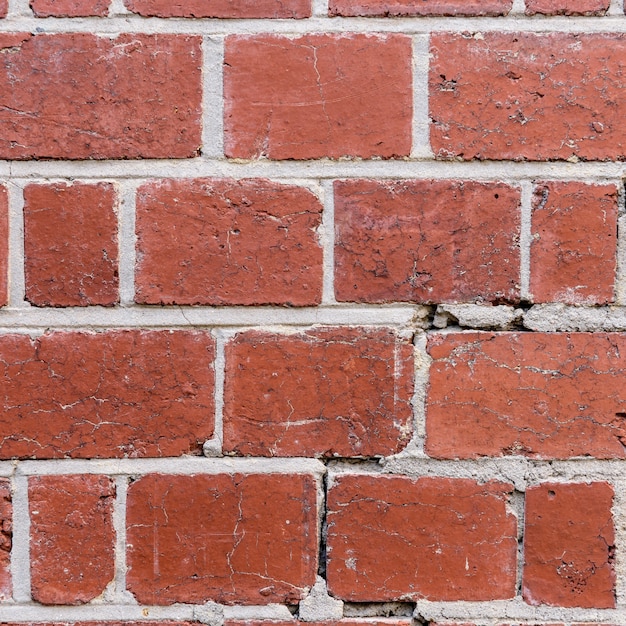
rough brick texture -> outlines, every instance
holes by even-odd
[[[32,339],[25,335],[0,335],[0,376],[3,406],[0,415],[0,458],[116,457],[171,456],[200,452],[204,441],[213,435],[214,413],[214,340],[208,332],[178,331],[148,331],[130,330],[91,334],[83,332],[56,332]]]
[[[225,151],[227,156],[249,159],[263,156],[273,159],[308,159],[325,157],[336,158],[344,156],[368,158],[376,156],[387,158],[409,154],[411,147],[412,86],[411,73],[411,40],[403,35],[339,35],[319,34],[293,38],[268,35],[229,37],[226,42],[224,76],[225,120]]]
[[[102,17],[107,16],[109,7],[111,0],[30,0],[30,6],[35,16],[40,17],[84,17],[93,16]]]
[[[623,394],[623,379],[626,366],[626,339],[623,334],[597,333],[552,334],[548,333],[461,333],[431,336],[428,350],[432,358],[427,403],[427,425],[426,448],[430,455],[443,458],[475,458],[481,456],[521,455],[538,458],[568,458],[578,456],[591,456],[599,458],[624,458],[626,438],[626,401]]]
[[[610,0],[526,0],[526,15],[532,15],[536,14],[553,15],[604,15],[609,8],[610,4]]]
[[[8,238],[9,234],[8,229],[8,196],[6,187],[0,184],[0,306],[6,305],[8,301],[8,275],[9,245]]]
[[[176,304],[239,305],[272,304],[302,306],[320,304],[322,288],[322,252],[317,235],[321,220],[322,205],[309,190],[264,180],[235,181],[198,179],[194,180],[167,180],[149,183],[137,190],[137,207],[138,264],[136,274],[136,301],[148,304]]]
[[[240,334],[227,346],[224,412],[224,445],[226,451],[258,456],[383,456],[398,452],[406,445],[411,434],[412,411],[410,403],[413,375],[412,346],[387,330],[347,329],[325,329],[294,335],[279,335],[254,331]]]
[[[615,543],[611,510],[613,499],[613,488],[607,483],[596,482],[587,484],[568,484],[546,483],[530,489],[526,492],[526,504],[524,546],[523,594],[526,601],[532,604],[545,604],[570,607],[589,607],[610,608],[615,606],[615,573],[613,567]]]
[[[520,227],[520,190],[504,184],[491,183],[485,184],[468,181],[383,181],[359,180],[335,182],[335,286],[337,299],[341,301],[374,302],[407,301],[421,302],[514,301],[519,297],[520,263],[518,240]]]
[[[279,602],[297,603],[305,589],[315,582],[318,543],[315,481],[311,476],[302,474],[231,475],[184,476],[149,475],[131,484],[128,493],[127,521],[128,561],[128,586],[139,602],[159,605],[177,602],[202,602],[210,600],[228,604],[263,604]]]
[[[171,17],[205,17],[228,18],[305,18],[311,16],[311,0],[238,0],[234,2],[230,0],[184,0],[174,3],[169,0],[124,0],[125,5],[129,10],[144,16]]]
[[[329,14],[344,16],[397,16],[410,15],[451,16],[493,16],[506,15],[512,7],[512,0],[423,0],[419,1],[411,0],[329,0]]]
[[[0,18],[5,18],[7,14],[8,8],[8,0],[0,0]]]
[[[115,490],[113,481],[105,476],[85,475],[69,476],[50,476],[30,478],[28,491],[31,520],[30,532],[31,584],[32,595],[35,600],[44,604],[80,604],[90,601],[101,594],[114,575],[114,544],[115,538],[112,522],[112,513]]]
[[[451,33],[433,34],[431,38],[430,90],[431,142],[434,151],[439,158],[534,160],[580,159],[585,160],[626,160],[626,129],[622,123],[621,108],[626,103],[619,76],[626,71],[626,36],[622,34],[514,33],[489,32],[476,37]]]
[[[534,302],[563,302],[569,304],[604,304],[613,302],[617,255],[617,189],[615,185],[595,185],[567,182],[540,183],[536,188],[533,200],[530,291]]]
[[[89,184],[73,184],[59,183],[50,185],[28,185],[24,191],[24,207],[26,300],[37,306],[65,306],[114,305],[118,300],[118,246],[117,239],[116,190],[111,183]]]
[[[123,34],[113,39],[80,33],[46,35],[6,34],[0,35],[0,48],[8,51],[0,65],[0,159],[54,158],[59,159],[87,159],[181,158],[195,156],[200,146],[201,51],[199,37],[168,35]]]
[[[2,479],[0,482],[0,600],[2,601],[10,599],[12,587],[11,564],[12,538],[13,536],[13,514],[11,486],[9,481]]]
[[[507,500],[513,486],[496,482],[481,484],[466,479],[425,478],[414,480],[408,478],[360,475],[340,477],[328,490],[328,580],[331,593],[345,600],[360,602],[423,598],[442,601],[468,600],[481,601],[510,598],[515,595],[517,536],[515,517],[507,511]]]

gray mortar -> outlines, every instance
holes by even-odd
[[[332,181],[322,181],[321,186],[322,193],[320,197],[323,203],[322,225],[318,231],[319,242],[322,247],[323,253],[323,285],[322,304],[329,305],[336,304],[334,288],[334,243],[335,239],[334,216],[334,193]]]
[[[343,602],[339,600],[332,598],[328,593],[325,580],[318,576],[315,584],[312,588],[309,593],[299,604],[298,618],[302,621],[307,622],[325,621],[327,620],[334,621],[343,619]]]
[[[224,104],[223,89],[224,38],[219,36],[211,37],[207,36],[203,38],[204,61],[203,66],[203,113],[202,154],[208,158],[220,158],[224,151],[223,130]]]
[[[214,417],[215,421],[214,432],[213,438],[204,442],[203,447],[203,454],[207,457],[219,457],[223,455],[223,417],[224,395],[225,365],[225,344],[230,336],[220,329],[215,329],[214,334],[216,341],[216,355],[214,363],[215,383],[214,397],[215,407]]]
[[[524,311],[507,305],[485,306],[470,304],[443,304],[438,306],[433,322],[434,327],[442,329],[452,323],[466,328],[486,330],[486,329],[507,330],[513,328],[521,322]]]
[[[10,180],[8,185],[9,219],[9,276],[8,280],[9,300],[9,306],[18,306],[26,308],[31,306],[24,301],[25,287],[24,265],[22,261],[24,257],[24,224],[23,213],[24,203],[23,190],[25,183]]]
[[[415,35],[412,39],[413,65],[413,131],[411,157],[415,159],[429,159],[434,157],[430,144],[430,125],[428,95],[428,89],[429,55],[429,35]]]
[[[121,184],[117,183],[119,202],[117,207],[118,217],[118,233],[119,259],[118,263],[120,303],[123,306],[133,306],[135,294],[136,237],[135,233],[136,211],[136,194],[138,185],[132,181],[125,181]]]

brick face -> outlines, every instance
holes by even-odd
[[[391,157],[408,155],[411,148],[411,41],[403,35],[333,35],[321,34],[292,38],[268,35],[230,37],[226,40],[224,78],[225,118],[225,151],[227,156],[237,158],[302,159],[352,157]]]
[[[526,0],[526,14],[529,15],[541,14],[546,15],[604,15],[610,7],[610,0]]]
[[[200,603],[208,600],[228,604],[297,603],[303,594],[303,588],[314,584],[317,565],[317,538],[316,487],[312,477],[304,474],[284,475],[232,475],[190,476],[148,475],[129,486],[127,516],[128,564],[127,585],[139,602],[160,605],[178,602]]]
[[[374,331],[363,329],[325,329],[304,334],[283,336],[259,332],[241,333],[227,346],[224,418],[224,445],[227,452],[258,456],[382,456],[399,452],[407,443],[411,433],[412,346],[387,330]]]
[[[311,0],[235,0],[184,0],[175,4],[167,0],[124,0],[125,6],[131,11],[144,16],[169,17],[194,17],[239,18],[305,18],[311,16]]]
[[[11,557],[13,541],[13,510],[11,485],[9,480],[0,480],[0,601],[8,600],[11,596],[12,587],[11,564]]]
[[[508,14],[512,6],[512,0],[429,0],[418,2],[411,0],[330,0],[329,7],[329,15],[350,16],[402,16],[406,15],[451,16],[498,16]]]
[[[110,4],[110,0],[30,0],[30,6],[33,12],[36,17],[84,17],[93,16],[102,17],[107,16]]]

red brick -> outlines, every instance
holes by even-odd
[[[606,304],[614,301],[614,289],[617,253],[617,224],[618,204],[617,189],[615,185],[595,185],[573,182],[545,182],[536,187],[533,201],[530,288],[534,302],[561,302],[569,304]]]
[[[403,35],[315,34],[295,38],[267,35],[229,37],[226,41],[224,76],[225,106],[225,150],[227,156],[242,158],[298,159],[335,158],[346,156],[367,158],[376,156],[386,158],[409,155],[411,146],[412,93],[411,39]]]
[[[413,388],[413,349],[409,342],[401,340],[391,331],[354,328],[314,330],[295,335],[283,335],[254,331],[238,334],[226,348],[226,367],[224,413],[224,451],[255,456],[382,456],[399,452],[407,443],[411,433],[412,413],[410,402]]]
[[[169,0],[124,0],[125,6],[131,11],[144,16],[169,17],[194,17],[201,18],[205,17],[224,18],[305,18],[311,16],[311,0],[189,0],[173,3]]]
[[[12,586],[11,573],[11,555],[13,530],[12,517],[12,498],[10,481],[2,479],[0,482],[0,601],[9,600],[11,597]]]
[[[623,123],[622,113],[626,100],[620,77],[626,72],[626,34],[514,33],[490,32],[474,37],[467,34],[433,34],[431,38],[430,91],[431,143],[436,155],[442,158],[536,160],[578,159],[587,160],[626,160],[626,128]]]
[[[433,359],[427,402],[427,425],[426,448],[428,455],[440,458],[475,458],[481,456],[520,455],[544,459],[590,456],[598,458],[626,458],[626,403],[623,392],[626,369],[626,337],[618,333],[497,333],[474,332],[431,336],[428,350]]]
[[[526,15],[540,14],[549,15],[604,15],[610,6],[610,0],[526,0]]]
[[[478,301],[516,301],[519,297],[520,266],[519,245],[520,221],[520,190],[501,183],[479,183],[468,181],[441,181],[419,180],[391,181],[358,180],[335,182],[335,287],[337,299],[341,301],[372,302],[410,301],[424,303]]]
[[[112,305],[118,301],[118,257],[116,204],[117,200],[115,187],[110,183],[90,184],[75,184],[58,183],[47,185],[27,185],[24,191],[24,228],[26,299],[36,306],[67,306]]]
[[[0,0],[0,18],[5,18],[7,14],[8,8],[8,0]]]
[[[512,6],[512,0],[422,0],[418,2],[414,0],[330,0],[329,14],[333,16],[411,16],[418,15],[441,16],[499,16],[508,14]]]
[[[55,458],[160,457],[201,452],[203,442],[213,434],[214,416],[214,340],[208,332],[128,330],[92,334],[80,332],[57,332],[44,335],[34,340],[24,335],[5,335],[0,337],[0,385],[3,405],[0,414],[0,458]]]
[[[309,475],[221,474],[186,476],[148,475],[129,486],[127,515],[128,565],[127,586],[140,603],[163,605],[178,602],[196,603],[210,600],[227,604],[297,603],[315,581],[318,542],[315,480]]]
[[[110,0],[30,0],[30,6],[33,12],[36,17],[86,17],[90,16],[105,17],[108,15]]]
[[[8,302],[8,259],[9,255],[8,228],[8,198],[6,186],[0,185],[0,306],[5,306]]]
[[[345,600],[359,602],[425,598],[434,601],[481,601],[512,598],[515,594],[517,534],[515,517],[507,511],[507,501],[513,485],[495,482],[480,484],[467,479],[425,478],[415,479],[393,476],[352,475],[337,478],[330,488],[328,496],[328,553],[327,568],[330,593]]]
[[[0,159],[52,158],[57,159],[96,159],[179,158],[196,156],[200,145],[201,53],[199,36],[122,34],[114,38],[77,33],[29,35],[31,34],[0,34],[0,49],[11,49],[11,53],[2,55],[0,67],[0,92],[3,96],[0,112]]]
[[[113,481],[108,477],[92,475],[77,475],[73,476],[46,476],[30,478],[28,491],[31,522],[30,530],[31,588],[33,599],[44,604],[82,604],[99,596],[114,576],[114,549],[115,535],[112,523],[112,514],[115,489]]]
[[[322,290],[322,252],[317,235],[321,220],[322,206],[316,196],[306,189],[264,180],[197,180],[165,180],[147,183],[138,190],[137,201],[138,264],[136,270],[136,302],[151,304],[175,304],[240,305],[273,304],[303,306],[319,304]]]
[[[613,489],[609,484],[597,482],[588,484],[544,484],[528,489],[526,493],[524,549],[523,596],[526,602],[534,605],[545,604],[568,607],[607,608],[615,607],[614,532],[611,511],[613,499]]]

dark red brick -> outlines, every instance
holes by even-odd
[[[33,599],[44,604],[82,604],[99,596],[114,576],[114,549],[115,535],[112,523],[112,514],[115,489],[113,481],[108,477],[93,475],[76,475],[72,476],[51,476],[33,477],[29,479],[29,506],[31,522],[30,530],[31,584]]]
[[[545,182],[537,185],[533,199],[530,290],[534,302],[562,302],[568,304],[606,304],[614,301],[614,288],[616,275],[618,198],[616,185],[597,185],[573,182]]]
[[[271,304],[306,306],[320,304],[322,288],[322,251],[317,234],[321,221],[322,206],[316,196],[307,189],[263,180],[196,180],[165,180],[147,183],[138,190],[137,201],[138,264],[136,270],[136,301],[145,304],[175,304],[240,305]]]
[[[517,541],[516,519],[507,510],[507,501],[513,485],[495,482],[481,484],[465,479],[431,478],[413,479],[395,476],[349,475],[336,478],[330,487],[328,497],[328,553],[327,568],[330,593],[344,600],[358,602],[402,600],[423,598],[434,601],[483,601],[512,598],[515,593]]]
[[[30,6],[33,12],[36,17],[87,17],[91,16],[104,17],[108,16],[108,11],[111,0],[30,0]]]
[[[0,18],[5,18],[7,14],[8,8],[8,0],[0,0]]]
[[[0,458],[60,458],[157,457],[201,453],[203,442],[213,434],[214,418],[214,340],[207,331],[156,331],[130,330],[92,334],[83,332],[56,332],[44,335],[34,340],[25,335],[0,335],[0,386],[3,390],[0,417]]]
[[[3,55],[0,68],[0,159],[52,158],[57,159],[101,159],[180,158],[196,156],[200,146],[201,58],[200,37],[176,35],[121,34],[113,38],[83,33],[36,34],[0,34],[0,48],[11,52]]]
[[[13,517],[11,488],[10,481],[2,479],[0,482],[0,600],[10,600],[12,589],[11,562],[12,539],[13,533],[13,525],[12,521]]]
[[[131,11],[144,16],[169,17],[194,17],[201,18],[205,17],[224,18],[305,18],[311,16],[311,0],[184,0],[174,3],[169,0],[124,0],[126,7]]]
[[[626,100],[620,77],[626,72],[626,35],[622,33],[596,34],[544,33],[507,33],[489,32],[478,35],[439,33],[431,35],[430,92],[431,141],[434,152],[439,158],[535,160],[579,159],[586,160],[626,160],[626,128],[622,122],[622,113]]]
[[[486,333],[474,332],[434,335],[430,338],[428,350],[433,360],[431,368],[426,410],[426,450],[429,455],[440,458],[474,458],[482,456],[520,455],[545,459],[590,456],[598,458],[626,458],[626,400],[623,393],[626,368],[626,337],[618,333]]]
[[[226,368],[224,414],[224,451],[255,456],[382,456],[399,452],[409,440],[412,428],[413,349],[409,342],[401,340],[391,331],[355,328],[313,330],[305,333],[284,335],[254,331],[238,334],[226,348]]]
[[[610,0],[526,0],[526,15],[532,15],[536,14],[551,15],[604,15],[610,7]]]
[[[211,600],[227,604],[297,603],[315,582],[318,542],[315,480],[312,476],[301,474],[220,474],[187,476],[147,475],[129,486],[127,515],[128,563],[127,586],[140,603],[163,605],[177,602],[196,603]]]
[[[520,219],[520,190],[501,183],[479,183],[468,181],[403,180],[399,181],[354,180],[335,182],[335,292],[339,301],[376,302],[408,301],[421,303],[517,300],[519,296],[520,266],[519,245]]]
[[[524,545],[523,596],[526,602],[534,605],[545,604],[568,607],[603,608],[615,608],[614,531],[611,510],[613,499],[613,488],[607,483],[596,482],[587,484],[570,484],[546,483],[526,490],[526,503]]]
[[[24,191],[24,207],[26,300],[37,306],[67,306],[112,305],[118,301],[117,195],[114,185],[109,183],[91,184],[75,184],[58,183],[47,185],[27,185]]]
[[[330,0],[329,14],[333,16],[412,16],[416,15],[435,16],[499,16],[508,14],[512,6],[512,0],[422,0],[418,1],[412,0]]]
[[[305,159],[351,157],[369,158],[376,156],[386,158],[408,155],[411,149],[412,92],[411,39],[405,35],[312,34],[295,38],[271,35],[233,36],[226,39],[224,75],[225,109],[225,150],[227,156],[236,158]]]
[[[5,306],[8,302],[8,262],[9,258],[8,205],[8,198],[6,186],[0,185],[0,306]]]

